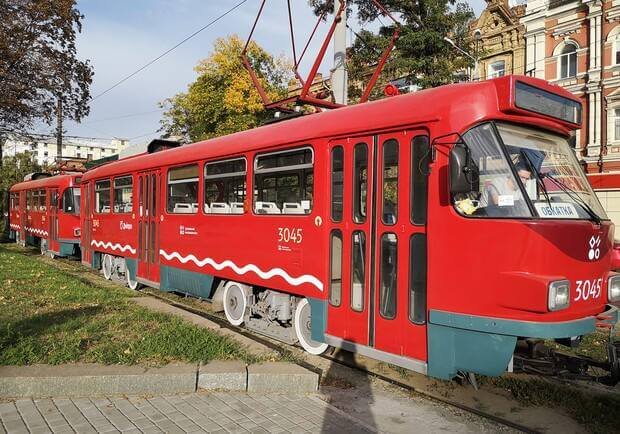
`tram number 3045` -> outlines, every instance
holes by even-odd
[[[602,290],[602,284],[603,278],[587,280],[576,280],[576,296],[573,301],[593,299],[599,298],[601,294]]]
[[[278,242],[283,242],[287,243],[291,242],[295,244],[300,244],[303,239],[303,234],[301,228],[296,228],[278,227]]]

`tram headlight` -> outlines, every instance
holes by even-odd
[[[562,280],[558,281],[554,281],[549,284],[548,291],[548,307],[549,311],[555,311],[564,309],[568,307],[570,302],[570,284],[568,280]]]
[[[608,280],[608,302],[620,302],[620,274],[615,274],[610,276]]]

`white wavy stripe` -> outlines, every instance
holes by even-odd
[[[221,263],[216,262],[210,258],[205,258],[199,261],[192,253],[186,256],[182,256],[177,252],[168,253],[162,249],[158,252],[168,261],[176,258],[179,261],[184,264],[191,261],[197,266],[202,268],[207,264],[219,271],[225,268],[231,268],[237,274],[242,275],[252,271],[260,277],[266,280],[276,276],[280,276],[291,285],[298,286],[304,283],[308,283],[313,285],[323,292],[323,283],[313,275],[304,275],[297,277],[292,277],[284,270],[280,268],[274,268],[265,272],[253,264],[249,264],[242,267],[237,266],[233,261],[226,260]]]
[[[128,251],[133,254],[135,254],[136,250],[129,245],[123,245],[116,243],[106,242],[94,240],[91,241],[91,246],[95,246],[99,248],[103,248],[107,249],[116,250],[123,252]]]
[[[25,227],[25,230],[33,233],[40,236],[48,236],[48,232],[43,230],[37,229],[35,228]]]
[[[16,224],[10,224],[10,228],[14,230],[18,230],[20,229],[20,225]]]

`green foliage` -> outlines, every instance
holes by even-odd
[[[252,362],[256,359],[233,341],[206,329],[197,327],[178,318],[139,307],[130,301],[133,293],[121,287],[105,284],[98,286],[25,255],[16,246],[2,245],[0,251],[0,365],[22,365],[38,363],[56,364],[74,362],[93,362],[109,364],[162,364],[174,361],[196,362],[232,358]]]
[[[0,191],[5,192],[13,185],[24,180],[24,177],[28,174],[41,171],[42,169],[33,158],[32,153],[26,152],[14,156],[4,157],[0,166]]]
[[[57,99],[62,99],[64,117],[78,121],[89,113],[89,87],[92,81],[93,71],[88,61],[84,62],[78,59],[75,41],[77,33],[81,31],[81,21],[83,17],[75,6],[76,0],[3,0],[0,4],[0,136],[7,132],[26,129],[38,121],[50,123],[55,117]]]
[[[466,2],[454,0],[380,0],[381,2],[402,24],[401,32],[384,72],[373,93],[371,98],[380,98],[384,85],[389,81],[401,78],[408,84],[415,85],[421,88],[427,88],[454,82],[458,72],[472,63],[471,59],[463,55],[443,39],[448,36],[462,49],[470,51],[467,35],[469,24],[474,17],[473,11]],[[371,72],[394,32],[394,27],[387,18],[381,16],[377,8],[371,0],[352,0],[348,3],[356,7],[358,19],[363,23],[373,21],[380,18],[383,25],[377,35],[367,31],[360,32],[349,52],[350,96],[354,100],[360,97],[363,90],[359,82],[367,82]],[[309,0],[315,11],[332,10],[334,0]]]
[[[178,94],[162,102],[161,106],[167,110],[161,121],[163,131],[172,136],[182,136],[185,141],[196,141],[219,136],[256,127],[267,117],[262,101],[242,63],[240,56],[244,43],[238,36],[233,35],[225,39],[220,37],[214,44],[213,52],[208,58],[200,62],[196,68],[198,77],[194,83],[190,84],[187,92]],[[275,59],[255,43],[251,41],[247,51],[248,58],[254,69],[268,96],[273,101],[286,96],[288,82],[291,78],[290,67],[282,57]]]

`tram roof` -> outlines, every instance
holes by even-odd
[[[77,176],[82,176],[82,173],[60,173],[62,174],[55,175],[34,180],[26,181],[21,182],[13,185],[10,189],[10,191],[17,191],[35,189],[54,187],[68,186],[72,184],[72,179]]]
[[[84,174],[84,180],[111,176],[158,168],[164,166],[184,164],[203,159],[232,157],[248,152],[267,150],[272,147],[288,144],[301,144],[323,138],[352,137],[372,134],[377,131],[415,125],[426,125],[441,120],[446,122],[448,127],[456,131],[498,113],[498,88],[512,85],[516,76],[506,76],[497,79],[475,82],[446,85],[421,91],[305,116],[191,144],[150,154],[142,154],[120,160],[92,169]],[[550,84],[543,80],[524,76],[517,79],[541,87],[550,89]],[[559,87],[553,85],[553,91],[575,100],[573,95]]]

